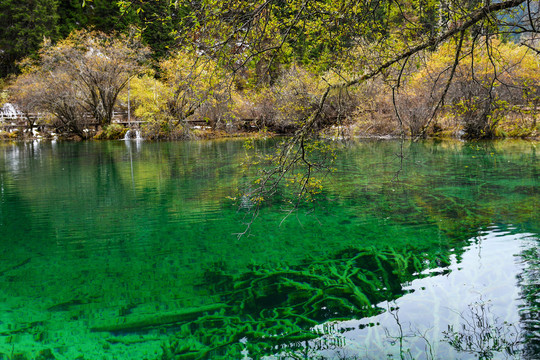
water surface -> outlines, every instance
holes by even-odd
[[[263,207],[249,235],[239,238],[235,234],[244,231],[249,208],[233,200],[252,175],[243,171],[246,150],[241,141],[165,142],[118,141],[114,142],[0,144],[0,357],[33,359],[53,356],[57,359],[225,359],[258,358],[360,359],[407,358],[468,359],[481,355],[496,358],[537,358],[540,350],[538,235],[539,231],[537,142],[492,142],[488,143],[430,142],[405,145],[403,165],[398,156],[400,143],[392,141],[359,142],[339,149],[337,171],[325,177],[324,189],[314,204],[304,206],[283,221],[288,209],[278,198]],[[255,146],[262,152],[272,150],[273,141],[260,141]],[[482,343],[466,344],[478,334],[489,334]],[[482,319],[483,328],[466,326],[473,318]],[[494,337],[504,346],[495,350]]]

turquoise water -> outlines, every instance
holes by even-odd
[[[290,208],[277,197],[262,208],[248,235],[238,238],[250,217],[250,206],[243,206],[237,191],[249,184],[251,174],[242,167],[247,152],[242,141],[215,141],[154,143],[131,141],[71,143],[0,143],[0,359],[306,359],[398,359],[537,358],[540,350],[539,289],[539,170],[535,142],[520,141],[475,143],[445,142],[405,144],[403,165],[398,158],[400,143],[393,141],[366,141],[339,147],[335,173],[325,175],[323,191],[314,202],[285,218]],[[273,149],[272,141],[257,141],[254,147],[263,152]]]

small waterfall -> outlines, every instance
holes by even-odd
[[[12,121],[21,116],[22,115],[21,113],[13,104],[9,103],[5,103],[1,108],[0,106],[0,120],[1,122],[8,121]]]
[[[0,114],[1,112],[4,117],[10,117],[12,118],[21,115],[20,111],[12,104],[10,103],[5,103],[0,109]]]
[[[124,140],[142,140],[142,138],[140,134],[140,132],[141,131],[137,130],[130,129],[125,133]]]

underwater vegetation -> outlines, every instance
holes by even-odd
[[[250,271],[235,277],[222,272],[207,271],[206,280],[222,291],[224,306],[216,311],[205,314],[192,321],[183,323],[163,348],[162,360],[195,359],[209,358],[214,359],[236,359],[248,354],[254,355],[258,358],[265,355],[293,354],[304,349],[308,342],[317,343],[319,348],[335,345],[326,341],[324,331],[314,328],[319,324],[333,320],[370,317],[386,310],[375,305],[383,301],[394,299],[403,294],[402,284],[418,276],[423,270],[448,265],[448,256],[441,254],[429,255],[413,248],[406,248],[399,252],[392,249],[363,249],[349,248],[335,254],[327,259],[310,259],[297,266],[274,269],[254,265]]]

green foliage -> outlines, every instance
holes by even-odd
[[[175,40],[175,32],[179,19],[177,10],[170,0],[156,0],[158,1],[147,2],[143,3],[136,13],[138,18],[142,41],[147,44],[152,50],[153,57],[156,59],[164,59],[170,52],[174,50]]]
[[[119,124],[112,124],[105,126],[103,130],[97,133],[94,137],[94,139],[99,140],[114,140],[123,139],[128,129],[123,126]]]
[[[59,29],[61,38],[65,38],[74,31],[86,29],[87,30],[101,31],[106,33],[117,32],[123,33],[129,31],[130,27],[138,24],[137,18],[134,16],[133,11],[126,11],[122,12],[118,1],[100,0],[92,0],[84,2],[80,0],[58,0]]]
[[[0,5],[0,78],[2,78],[19,71],[17,62],[30,55],[35,55],[44,42],[48,42],[57,38],[58,31],[57,27],[58,21],[58,16],[57,11],[58,1],[54,0],[1,0]]]
[[[72,31],[80,29],[87,25],[87,20],[83,13],[85,9],[82,4],[80,0],[61,0],[58,7],[59,25],[59,33],[62,38],[67,37]]]

